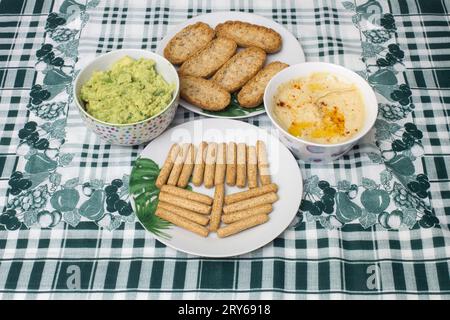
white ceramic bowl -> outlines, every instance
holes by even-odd
[[[278,130],[280,134],[280,140],[299,158],[308,162],[330,162],[340,157],[352,148],[373,126],[376,120],[378,112],[378,106],[375,94],[372,88],[364,79],[354,72],[341,66],[333,64],[320,62],[308,62],[294,65],[283,70],[273,77],[265,89],[264,98],[264,103],[266,111],[273,124]],[[292,135],[285,130],[277,121],[273,113],[274,101],[274,97],[280,85],[294,79],[307,76],[315,72],[328,72],[336,76],[340,79],[353,83],[358,87],[362,95],[364,103],[366,117],[363,127],[358,134],[345,142],[334,144],[323,144],[307,141]]]
[[[147,50],[133,49],[121,49],[98,56],[83,68],[76,78],[73,86],[75,101],[82,119],[89,128],[103,139],[112,144],[123,145],[138,145],[149,141],[160,135],[169,125],[173,120],[179,101],[179,77],[173,65],[163,57]],[[110,69],[113,64],[124,56],[129,56],[135,59],[143,58],[148,59],[153,59],[156,63],[156,71],[169,83],[174,83],[175,87],[171,101],[166,108],[159,113],[151,117],[135,123],[127,124],[118,124],[108,123],[97,119],[86,112],[83,101],[79,97],[80,91],[83,84],[88,81],[94,71],[102,71]]]

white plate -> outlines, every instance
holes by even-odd
[[[164,38],[160,41],[156,50],[157,54],[163,55],[164,49],[169,41],[181,30],[188,25],[198,22],[203,22],[208,24],[213,28],[218,24],[230,20],[237,20],[251,23],[267,27],[273,29],[281,35],[283,42],[282,49],[278,52],[274,54],[267,54],[267,63],[274,61],[280,61],[292,65],[306,61],[304,53],[298,41],[286,28],[272,20],[264,17],[249,13],[228,11],[229,12],[216,12],[197,16],[188,20],[183,23],[178,25],[171,29]],[[211,113],[206,113],[201,109],[181,99],[180,104],[187,109],[193,112],[210,117],[225,118],[245,118],[264,113],[264,109],[248,113],[249,114],[238,116],[226,115],[215,115]]]
[[[182,124],[167,131],[147,145],[141,154],[141,158],[148,158],[153,160],[161,167],[163,163],[171,145],[176,142],[190,142],[197,145],[202,141],[228,142],[229,141],[244,142],[250,145],[255,145],[258,139],[264,141],[266,144],[272,179],[279,187],[278,195],[279,199],[274,205],[274,210],[269,214],[270,220],[264,224],[225,238],[218,238],[217,233],[211,233],[208,237],[204,238],[176,226],[172,226],[164,231],[171,237],[167,239],[154,235],[156,239],[168,246],[181,251],[195,255],[206,257],[224,257],[240,255],[257,249],[272,241],[286,229],[295,217],[301,201],[303,189],[302,177],[297,162],[285,146],[276,138],[266,131],[244,122],[224,119],[202,119]],[[193,186],[193,190],[213,196],[214,189]],[[247,189],[226,186],[225,194],[229,194]]]

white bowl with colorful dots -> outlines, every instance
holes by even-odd
[[[123,145],[137,145],[145,143],[155,138],[165,131],[172,121],[179,103],[179,77],[173,65],[163,57],[150,51],[137,49],[120,49],[99,56],[85,66],[79,73],[74,82],[73,91],[75,103],[85,124],[89,128],[101,138],[110,144]],[[173,83],[175,87],[172,94],[172,99],[165,109],[151,117],[134,123],[126,124],[117,124],[105,122],[95,118],[85,110],[84,102],[79,97],[81,88],[85,82],[89,80],[95,71],[102,71],[110,69],[113,63],[126,56],[136,59],[142,58],[155,60],[156,71],[169,83]]]

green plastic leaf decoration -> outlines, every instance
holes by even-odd
[[[306,222],[310,223],[316,221],[316,216],[315,216],[308,212],[306,212],[305,216]]]
[[[212,111],[204,110],[205,113],[212,115],[226,117],[232,117],[243,116],[256,112],[263,110],[264,110],[264,105],[262,104],[254,108],[245,108],[241,107],[237,99],[237,94],[233,93],[231,97],[231,100],[230,105],[223,110],[219,111]]]
[[[155,182],[159,172],[159,167],[153,160],[144,158],[138,158],[133,168],[130,176],[129,187],[130,194],[133,196],[135,204],[135,213],[141,223],[148,231],[164,238],[169,238],[168,234],[162,231],[172,226],[170,223],[156,216],[155,213],[158,202],[159,189],[156,187]]]

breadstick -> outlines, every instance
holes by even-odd
[[[188,143],[182,145],[180,151],[177,156],[174,163],[172,170],[169,177],[167,181],[167,184],[172,185],[176,185],[184,163],[186,158],[188,149],[190,144],[186,144]]]
[[[188,184],[194,167],[195,155],[195,146],[192,144],[190,144],[188,150],[187,155],[178,180],[177,185],[178,187],[185,188]]]
[[[195,186],[199,186],[203,183],[203,179],[205,164],[206,153],[208,144],[205,142],[203,142],[199,145],[195,159],[195,163],[192,176],[192,182]]]
[[[175,204],[179,207],[193,211],[197,213],[204,214],[209,214],[211,210],[211,206],[191,200],[173,195],[165,192],[160,192],[159,197],[159,201]]]
[[[267,154],[266,147],[264,142],[260,140],[258,140],[256,145],[257,151],[257,156],[258,168],[261,184],[262,185],[266,185],[271,183],[271,179],[268,160],[267,159]]]
[[[177,144],[173,144],[170,149],[168,154],[163,165],[157,178],[155,184],[157,188],[161,188],[162,185],[166,184],[168,178],[170,174],[176,158],[180,150],[180,146]]]
[[[195,233],[203,237],[207,237],[209,233],[209,230],[205,227],[191,221],[183,217],[173,214],[162,208],[157,208],[156,213],[155,211],[156,216],[157,216],[174,224],[180,227]]]
[[[215,180],[214,185],[223,184],[225,180],[226,162],[226,144],[224,143],[219,143],[217,149],[217,156],[215,170]]]
[[[164,192],[180,197],[208,205],[210,205],[213,203],[213,199],[210,197],[206,195],[196,192],[174,186],[167,185],[163,185],[160,191]]]
[[[221,219],[223,223],[229,224],[257,214],[269,214],[273,209],[273,208],[272,204],[267,204],[244,210],[231,213],[230,213],[226,215],[222,215]]]
[[[214,186],[215,167],[217,155],[217,143],[212,142],[214,143],[209,143],[208,146],[206,155],[204,177],[204,185],[206,188],[210,188]]]
[[[236,145],[234,142],[230,142],[227,144],[226,157],[227,161],[226,162],[226,181],[229,186],[234,186],[236,183]]]
[[[219,228],[221,219],[222,210],[224,198],[224,185],[223,183],[221,184],[215,184],[214,200],[211,212],[209,230],[211,231],[215,231]]]
[[[162,209],[160,208],[164,209],[169,212],[185,218],[201,225],[207,225],[209,221],[209,217],[206,215],[199,214],[194,212],[165,202],[159,201],[158,204],[157,208]]]
[[[217,230],[217,235],[221,238],[229,236],[250,228],[264,223],[268,221],[269,219],[268,215],[266,214],[258,214],[253,216],[252,216],[230,224]]]
[[[237,146],[237,163],[236,182],[236,186],[243,188],[246,184],[246,144],[240,142]]]
[[[227,205],[254,197],[262,195],[271,192],[277,192],[278,188],[277,184],[272,183],[272,184],[267,185],[256,188],[250,190],[239,192],[225,196],[225,204]]]
[[[278,195],[274,192],[270,192],[257,197],[252,198],[224,206],[223,209],[224,214],[226,214],[251,208],[265,204],[269,204],[273,203],[278,200]]]
[[[257,179],[257,160],[256,147],[254,146],[248,146],[247,149],[247,168],[248,186],[250,189],[255,188],[258,186]]]

